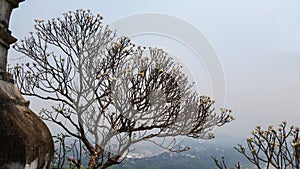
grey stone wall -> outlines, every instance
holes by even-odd
[[[9,45],[15,42],[16,40],[12,35],[11,37],[11,32],[8,30],[9,26],[9,21],[11,13],[13,9],[14,8],[18,7],[18,4],[25,0],[0,0],[0,69],[5,70],[6,70],[7,60],[7,50],[9,49]]]

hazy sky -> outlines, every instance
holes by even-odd
[[[226,99],[225,106],[232,110],[237,119],[230,124],[217,131],[228,135],[247,136],[256,124],[266,125],[271,124],[276,125],[283,120],[287,120],[291,124],[300,126],[300,82],[299,78],[300,64],[300,0],[228,0],[224,1],[216,0],[166,0],[162,1],[156,0],[147,1],[137,0],[112,0],[108,1],[100,0],[26,0],[13,13],[10,24],[10,29],[15,37],[20,38],[27,36],[29,31],[33,30],[33,19],[49,19],[60,16],[64,12],[77,9],[90,9],[94,13],[103,14],[105,23],[110,23],[124,17],[132,15],[153,12],[167,14],[180,18],[193,25],[209,39],[215,48],[222,63],[226,81]],[[11,52],[8,61],[21,56]],[[180,53],[180,49],[170,47],[167,51]],[[32,109],[37,109],[32,102]],[[137,41],[143,43],[140,37]],[[194,76],[198,72],[191,72]],[[190,69],[195,71],[196,66]]]

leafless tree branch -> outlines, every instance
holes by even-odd
[[[90,155],[89,168],[104,168],[121,162],[130,151],[130,147],[136,143],[143,141],[150,141],[163,148],[174,151],[175,144],[174,140],[160,142],[155,139],[172,138],[178,136],[186,136],[199,139],[209,139],[214,138],[213,129],[230,122],[234,119],[231,115],[230,110],[222,109],[220,114],[215,113],[213,106],[214,102],[210,97],[198,95],[193,89],[193,83],[188,82],[188,78],[182,71],[182,66],[161,49],[135,46],[128,37],[117,38],[115,33],[102,24],[102,15],[93,16],[90,11],[82,10],[65,13],[62,18],[58,18],[48,21],[36,20],[35,32],[13,47],[31,59],[31,63],[16,65],[13,70],[17,84],[24,95],[37,97],[41,99],[54,101],[58,104],[50,110],[42,109],[41,114],[43,119],[51,121],[59,125],[70,135],[80,140]],[[67,124],[62,122],[67,120]]]

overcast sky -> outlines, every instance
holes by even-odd
[[[108,24],[130,15],[148,13],[159,13],[171,15],[179,18],[192,25],[206,36],[215,48],[225,73],[226,85],[226,97],[225,106],[232,110],[237,119],[232,123],[218,130],[217,132],[233,136],[243,137],[249,135],[250,131],[259,123],[263,126],[279,124],[283,120],[287,120],[291,124],[300,126],[300,82],[299,78],[300,64],[300,0],[228,0],[224,1],[216,0],[166,0],[162,1],[156,0],[147,1],[137,0],[112,0],[108,1],[100,0],[27,0],[20,4],[19,8],[13,11],[10,23],[10,29],[15,37],[20,38],[27,36],[29,31],[33,30],[33,19],[49,19],[60,16],[64,12],[77,9],[90,9],[94,13],[101,13],[104,17],[104,22]],[[197,79],[197,67],[190,63],[191,72]],[[170,47],[166,49],[171,53],[180,53],[180,49]],[[10,52],[9,61],[21,56],[13,52]],[[143,35],[135,40],[143,44]],[[32,102],[31,107],[38,113],[38,108]],[[164,45],[158,41],[157,46]],[[145,34],[145,44],[148,38]],[[193,56],[184,55],[188,58]],[[181,52],[185,51],[183,46]],[[152,45],[157,43],[152,41]]]

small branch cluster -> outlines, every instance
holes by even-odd
[[[226,163],[224,159],[224,158],[223,156],[221,161],[218,160],[214,157],[211,158],[213,159],[214,163],[218,169],[232,169],[234,168],[229,168]],[[240,163],[238,161],[238,163],[234,165],[235,169],[241,169],[241,167],[242,167]]]
[[[300,149],[300,145],[299,128],[294,126],[288,127],[286,121],[283,121],[276,130],[273,126],[269,126],[268,130],[264,130],[258,125],[252,133],[253,137],[247,138],[247,148],[241,145],[235,148],[239,152],[242,154],[252,163],[258,168],[262,168],[266,166],[267,168],[271,167],[280,168],[299,168],[300,163],[299,159]]]
[[[55,145],[55,150],[54,159],[52,163],[52,167],[58,169],[65,168],[66,164],[67,166],[68,164],[69,168],[74,168],[81,169],[83,165],[82,164],[82,157],[87,154],[82,145],[80,140],[76,140],[70,141],[69,138],[72,138],[68,135],[63,133],[60,133],[53,137]]]

